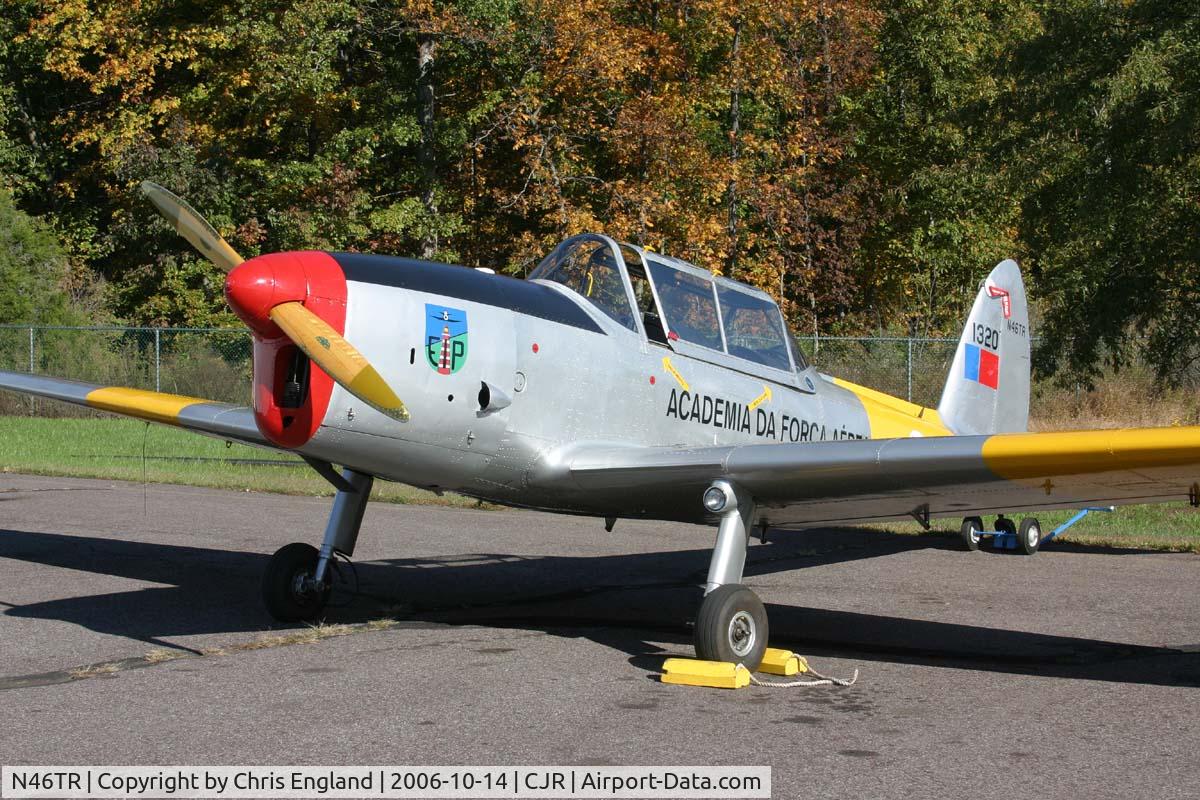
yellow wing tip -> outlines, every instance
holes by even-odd
[[[985,464],[995,474],[1008,479],[1024,479],[1177,466],[1200,463],[1200,426],[1184,427],[1144,428],[1038,432],[996,434],[988,437],[982,444],[981,453]]]
[[[198,398],[123,387],[102,387],[88,393],[84,399],[88,406],[97,409],[167,424],[178,424],[179,414],[189,406],[210,401]]]

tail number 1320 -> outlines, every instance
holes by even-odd
[[[973,339],[975,343],[993,350],[998,350],[1000,338],[1000,331],[989,326],[977,323],[973,323]]]

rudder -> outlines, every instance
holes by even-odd
[[[980,288],[958,344],[938,408],[940,419],[955,434],[985,434],[1027,431],[1030,389],[1030,335],[1027,301],[1021,274],[1016,262],[1010,259],[1001,262],[992,270]]]

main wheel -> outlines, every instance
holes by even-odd
[[[1041,539],[1040,524],[1036,518],[1023,518],[1020,524],[1017,537],[1019,550],[1024,554],[1033,555],[1038,551]]]
[[[719,587],[705,597],[699,610],[695,630],[695,646],[698,657],[704,660],[739,663],[754,671],[761,663],[768,641],[768,625],[766,611],[761,601],[753,591],[741,584],[728,584]]]
[[[981,517],[966,517],[963,520],[960,530],[960,535],[967,550],[970,551],[977,551],[982,537],[983,527],[983,523]]]
[[[323,586],[318,588],[311,586],[320,554],[314,546],[304,543],[292,543],[280,548],[272,557],[263,575],[262,590],[264,604],[272,617],[281,622],[296,622],[317,619],[323,610],[331,590],[331,574],[327,571]]]

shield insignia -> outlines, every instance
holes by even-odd
[[[429,364],[438,374],[447,375],[457,372],[465,363],[468,351],[467,313],[463,310],[426,303],[426,357]]]

